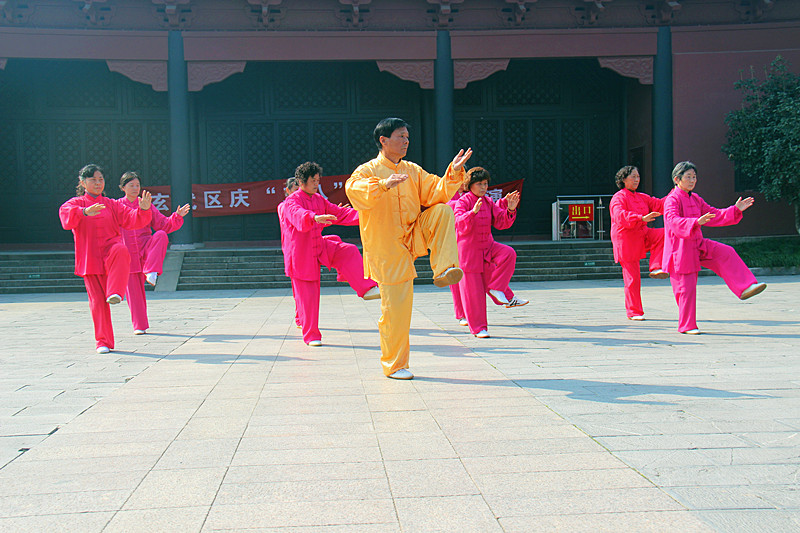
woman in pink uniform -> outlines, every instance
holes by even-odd
[[[702,225],[723,226],[737,224],[742,218],[742,212],[754,204],[752,197],[738,199],[734,205],[721,210],[709,205],[693,191],[697,182],[696,167],[692,162],[684,161],[676,165],[672,172],[672,177],[675,187],[664,200],[665,239],[663,260],[664,268],[669,274],[679,311],[679,333],[700,334],[696,321],[696,289],[698,273],[701,267],[709,268],[723,279],[731,291],[743,300],[758,294],[766,288],[766,284],[759,283],[732,247],[704,238],[701,229]]]
[[[619,191],[615,193],[610,203],[611,225],[611,236],[615,261],[622,265],[626,313],[629,320],[644,320],[644,313],[641,298],[640,260],[650,251],[649,268],[651,278],[664,279],[670,276],[661,269],[663,250],[664,230],[660,228],[650,228],[647,224],[659,216],[663,208],[663,200],[637,191],[640,181],[638,169],[633,166],[625,166],[618,171],[615,178]]]
[[[453,283],[450,287],[453,303],[455,316],[461,326],[468,326],[468,322],[466,318],[466,315],[463,309],[461,294],[458,283]],[[457,202],[466,192],[466,183],[462,183],[460,187],[451,200],[446,203],[454,210]]]
[[[320,265],[337,270],[339,281],[345,281],[365,300],[381,298],[376,282],[364,277],[363,262],[361,254],[355,245],[343,242],[336,236],[321,236],[322,229],[331,224],[358,225],[358,212],[349,207],[339,207],[317,194],[322,169],[317,163],[307,162],[297,167],[295,175],[301,187],[284,201],[283,213],[286,223],[284,242],[286,246],[285,260],[286,274],[291,280],[304,341],[310,346],[322,346],[321,333],[318,326],[320,293]]]
[[[288,257],[287,241],[285,237],[287,223],[284,216],[283,211],[285,200],[277,205],[277,210],[281,240],[281,246],[284,257],[285,269],[287,264],[286,258]],[[286,198],[299,189],[299,180],[295,177],[291,177],[287,179],[284,192]],[[297,307],[295,305],[295,324],[298,328],[302,328]]]
[[[510,246],[494,242],[491,231],[492,227],[501,230],[509,228],[514,223],[520,198],[519,191],[513,191],[495,204],[486,194],[490,180],[489,172],[481,167],[473,167],[467,174],[467,191],[457,202],[454,210],[459,262],[465,276],[459,283],[463,306],[471,333],[480,338],[489,338],[486,305],[486,293],[498,304],[508,308],[525,305],[530,301],[515,296],[508,285],[515,269],[516,253]]]
[[[127,290],[127,299],[130,310],[135,335],[144,334],[149,327],[144,284],[146,282],[155,287],[158,275],[163,273],[163,264],[168,244],[167,234],[175,231],[183,226],[183,217],[189,212],[189,205],[180,206],[171,216],[167,217],[160,213],[158,209],[153,209],[151,222],[148,226],[135,230],[122,229],[123,241],[129,252],[131,259],[130,272]],[[129,171],[122,175],[119,186],[126,196],[117,201],[133,209],[137,205],[141,188],[141,181],[138,173]]]
[[[75,246],[75,274],[83,278],[87,290],[94,327],[97,353],[107,353],[114,348],[114,337],[109,304],[119,304],[125,294],[130,270],[130,254],[122,241],[121,228],[133,230],[147,226],[151,219],[151,195],[145,191],[135,207],[129,207],[102,195],[105,184],[102,168],[93,163],[82,168],[79,173],[78,196],[67,201],[59,208],[59,216],[63,229],[73,231]]]

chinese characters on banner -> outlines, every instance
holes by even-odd
[[[284,192],[285,180],[269,180],[265,181],[217,184],[192,184],[192,217],[205,217],[265,213],[276,212],[278,204],[284,200]],[[320,181],[320,193],[334,204],[350,204],[343,187],[350,175],[339,175],[337,176],[323,176]],[[152,194],[153,205],[165,214],[175,210],[170,199],[170,186],[149,186],[143,188]],[[487,193],[495,202],[513,190],[522,190],[523,179],[490,186]]]

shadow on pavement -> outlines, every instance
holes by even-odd
[[[724,399],[747,398],[774,398],[770,395],[746,394],[703,387],[638,384],[569,379],[523,380],[473,380],[457,378],[445,378],[418,376],[413,379],[418,382],[449,383],[456,385],[479,385],[509,387],[517,386],[529,390],[535,395],[534,389],[563,391],[568,392],[567,397],[578,400],[608,403],[631,403],[653,405],[672,405],[671,401],[628,399],[635,396],[667,395],[685,397]]]

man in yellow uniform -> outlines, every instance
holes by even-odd
[[[465,179],[464,165],[472,153],[471,149],[459,150],[443,177],[430,174],[414,163],[402,160],[407,153],[409,142],[408,124],[399,118],[387,118],[378,123],[373,135],[380,152],[376,158],[358,167],[346,182],[345,191],[352,205],[359,213],[359,227],[363,246],[364,274],[379,283],[382,316],[379,321],[381,360],[385,376],[396,379],[412,379],[413,375],[408,369],[410,348],[409,337],[413,297],[413,283],[416,273],[413,263],[416,258],[430,253],[435,286],[444,287],[458,282],[464,274],[459,267],[453,211],[447,204]]]

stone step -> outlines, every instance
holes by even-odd
[[[232,250],[222,251],[194,250],[185,254],[177,290],[195,290],[229,288],[253,289],[264,288],[290,287],[290,280],[285,276],[282,253],[278,249],[266,250]],[[553,281],[561,279],[604,279],[620,277],[620,267],[613,262],[613,254],[610,243],[589,242],[585,243],[512,243],[518,254],[515,275],[511,281]],[[432,273],[428,257],[421,257],[414,263],[418,275],[414,284],[432,284]],[[321,286],[346,286],[346,283],[336,282],[336,273],[321,268]]]
[[[283,255],[279,247],[268,248],[222,249],[199,249],[185,252],[177,290],[196,290],[290,288],[290,282],[284,273]],[[614,263],[611,244],[607,242],[584,241],[580,242],[510,242],[517,252],[517,263],[513,282],[588,279],[612,279],[621,277],[620,267]],[[0,252],[0,293],[51,292],[85,292],[83,280],[74,275],[74,253],[60,252]],[[432,275],[428,256],[419,258],[415,263],[418,276],[414,284],[432,284]],[[321,268],[321,286],[347,286],[336,280],[336,273]],[[642,261],[643,276],[647,276],[647,264]]]
[[[0,294],[22,294],[45,293],[68,293],[85,292],[85,286],[81,279],[79,285],[67,285],[63,284],[55,285],[36,286],[10,287],[0,286]]]

